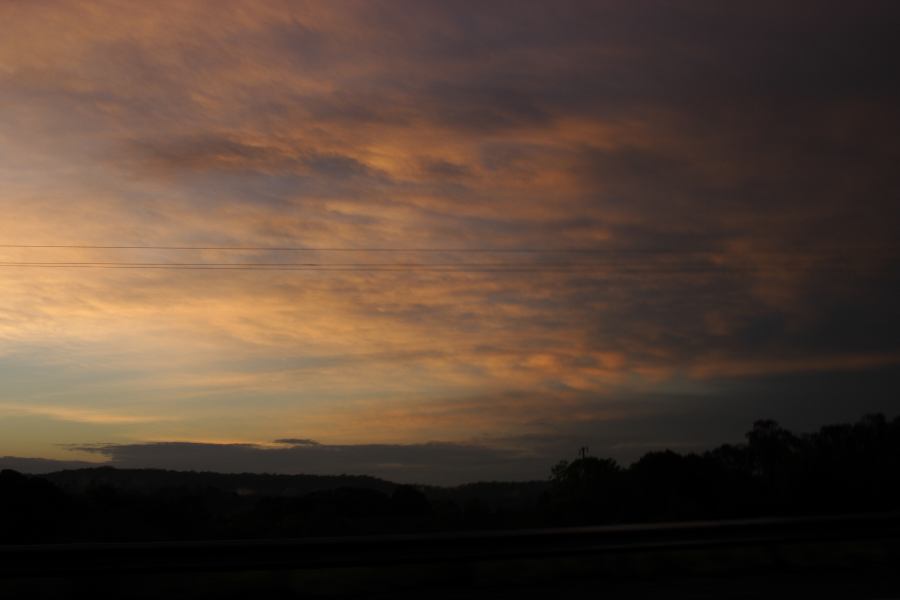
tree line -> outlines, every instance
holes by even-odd
[[[156,470],[121,470],[108,467],[62,471],[42,476],[29,476],[10,470],[0,471],[0,543],[266,538],[586,525],[789,515],[888,511],[900,509],[900,417],[889,420],[883,415],[868,415],[856,423],[830,425],[810,434],[794,434],[771,420],[756,421],[743,443],[724,445],[702,453],[650,452],[626,468],[611,459],[585,455],[553,465],[547,480],[532,482],[485,482],[449,488],[401,485],[369,477],[194,473]]]

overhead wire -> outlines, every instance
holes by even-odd
[[[742,263],[722,262],[720,253],[710,250],[619,249],[583,248],[426,248],[402,247],[355,248],[319,247],[131,245],[63,244],[0,244],[0,249],[37,250],[136,250],[162,252],[207,251],[343,253],[440,254],[475,254],[482,255],[523,254],[529,256],[528,260],[460,261],[428,261],[336,262],[332,261],[224,262],[209,261],[197,262],[175,261],[155,262],[128,260],[0,260],[0,268],[140,269],[173,270],[363,271],[512,272],[573,272],[604,271],[609,274],[646,273],[652,274],[727,273],[757,272],[762,270],[853,272],[878,272],[895,267],[895,263],[863,266],[847,262],[845,257],[825,249],[807,250],[803,252],[750,252]],[[555,255],[590,255],[588,260],[541,260]]]
[[[0,268],[45,268],[101,269],[199,270],[284,271],[424,271],[447,272],[582,272],[633,273],[637,274],[744,273],[777,270],[787,271],[876,272],[885,271],[887,267],[863,267],[847,265],[800,265],[778,264],[742,266],[732,265],[665,265],[641,264],[541,263],[147,263],[125,262],[48,262],[0,261]]]
[[[598,254],[621,255],[635,254],[639,255],[676,253],[681,254],[709,254],[713,251],[706,249],[675,249],[663,247],[635,248],[521,247],[512,248],[508,247],[356,247],[304,246],[227,246],[147,245],[133,244],[127,245],[58,244],[0,244],[0,248],[5,249],[138,250],[179,251],[230,251],[265,252],[310,252],[353,253],[357,252],[378,253],[468,253],[491,254]],[[852,246],[857,249],[890,249],[894,251],[900,250],[900,246],[881,244],[864,244]],[[785,250],[753,250],[751,254],[783,254]],[[823,250],[834,252],[845,250],[844,246],[820,248],[817,252],[821,254]],[[810,253],[807,247],[799,253]]]

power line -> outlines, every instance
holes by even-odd
[[[642,255],[651,254],[677,254],[681,255],[712,254],[722,250],[711,249],[701,250],[662,248],[554,248],[523,247],[511,248],[469,247],[362,247],[358,248],[336,247],[270,246],[196,246],[174,245],[102,245],[80,244],[0,244],[0,248],[13,249],[67,249],[189,251],[315,252],[352,253],[366,252],[371,253],[470,253],[493,254],[606,254],[611,255],[634,254]],[[833,253],[847,250],[847,246],[837,246],[833,248],[820,248],[811,253],[809,247],[799,251],[795,249],[773,251],[757,250],[748,253],[752,255],[795,254],[807,255]],[[858,250],[888,249],[894,251],[898,250],[896,245],[856,245],[851,248]]]
[[[352,248],[341,247],[257,246],[173,246],[151,245],[76,245],[0,244],[0,248],[31,249],[122,249],[176,251],[261,251],[284,252],[342,252],[351,253],[355,252],[414,253],[523,253],[527,254],[544,253],[551,254],[574,253],[592,253],[609,252],[609,250],[590,248],[422,248],[396,247],[374,247]]]
[[[426,255],[463,253],[469,255],[525,255],[522,260],[440,261],[414,260],[371,262],[296,261],[260,262],[214,262],[99,260],[0,260],[0,268],[103,269],[296,271],[356,271],[360,272],[415,271],[492,273],[507,272],[533,272],[592,273],[607,275],[665,275],[712,274],[725,275],[771,271],[853,273],[881,273],[894,268],[896,256],[879,256],[890,261],[886,264],[861,266],[825,248],[808,249],[804,252],[749,252],[743,264],[723,263],[718,253],[712,250],[696,250],[569,248],[544,248],[530,247],[508,248],[442,248],[386,247],[356,248],[285,246],[279,247],[245,246],[119,245],[75,244],[0,244],[0,249],[117,250],[173,251],[295,252],[352,254],[359,253],[422,254]],[[583,256],[585,260],[546,260],[556,254],[557,258]]]
[[[830,268],[836,266],[844,266],[840,260],[811,260],[806,257],[787,257],[783,259],[767,259],[763,261],[756,260],[748,264],[737,264],[695,259],[691,262],[670,260],[634,259],[623,257],[604,257],[588,261],[524,261],[464,262],[460,261],[442,262],[273,262],[215,262],[211,261],[195,262],[168,261],[163,262],[113,261],[71,261],[49,260],[39,261],[17,260],[0,260],[0,264],[26,266],[115,266],[119,265],[134,266],[236,266],[259,267],[317,267],[321,266],[370,267],[379,267],[384,266],[413,268],[420,267],[567,267],[606,268],[620,266],[627,266],[632,268],[671,269],[748,269],[782,267],[806,269]]]
[[[777,269],[799,272],[808,271],[851,272],[879,272],[886,268],[833,265],[795,265],[774,263],[769,265],[739,266],[708,264],[656,264],[562,263],[376,263],[223,263],[157,263],[114,261],[98,262],[62,262],[0,261],[0,268],[38,268],[202,270],[293,271],[424,271],[457,272],[578,272],[602,270],[614,274],[661,274],[752,273]]]

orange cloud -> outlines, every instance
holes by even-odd
[[[634,36],[635,13],[623,3],[492,4],[464,14],[450,2],[165,2],[140,4],[106,1],[72,3],[4,3],[0,18],[8,26],[0,43],[0,209],[0,244],[356,249],[317,252],[0,247],[0,358],[14,371],[46,374],[0,393],[4,406],[49,419],[128,425],[130,435],[152,438],[268,440],[312,427],[334,441],[447,438],[531,431],[536,421],[581,423],[624,415],[614,397],[711,386],[716,379],[814,371],[848,371],[897,365],[896,311],[890,274],[896,269],[893,139],[896,118],[891,86],[873,78],[871,97],[853,98],[860,88],[825,76],[860,57],[821,63],[794,40],[747,34],[745,21],[729,20],[721,39],[708,40],[707,20],[720,18],[708,7],[655,21]],[[359,270],[173,270],[216,263],[310,264]],[[817,94],[798,88],[774,48],[783,48]],[[763,102],[749,80],[769,82],[774,99]],[[110,263],[149,263],[154,269],[121,269]],[[822,29],[843,31],[837,20]]]

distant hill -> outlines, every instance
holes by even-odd
[[[122,469],[105,466],[99,467],[69,469],[40,474],[42,478],[53,483],[66,492],[79,494],[99,485],[109,486],[126,492],[146,494],[169,490],[179,490],[185,492],[200,492],[211,489],[247,497],[300,497],[312,493],[346,489],[373,490],[390,496],[401,484],[369,476],[355,475],[330,475],[243,473],[238,474],[226,473],[164,470],[160,469]],[[418,489],[433,502],[455,503],[461,506],[477,503],[488,509],[526,510],[533,508],[539,497],[550,488],[550,481],[526,482],[480,482],[451,487],[423,486]]]
[[[467,529],[538,526],[540,497],[549,489],[549,482],[487,482],[448,488],[403,485],[368,476],[340,475],[333,476],[175,471],[156,469],[121,469],[106,466],[56,471],[39,475],[24,475],[12,470],[0,470],[0,513],[18,515],[13,527],[0,528],[0,543],[201,539],[235,539],[402,533]]]
[[[0,458],[0,470],[9,469],[28,474],[38,475],[70,493],[81,493],[92,486],[106,485],[125,491],[140,493],[151,493],[176,488],[186,491],[199,491],[213,489],[245,496],[297,497],[316,492],[349,488],[375,490],[390,495],[400,484],[372,476],[250,473],[225,473],[202,471],[180,471],[160,469],[125,469],[88,462],[6,456]],[[491,508],[505,508],[520,509],[532,506],[538,497],[550,487],[549,481],[517,482],[479,482],[453,486],[419,486],[420,490],[431,500],[461,504],[477,502]]]
[[[197,491],[209,489],[235,493],[242,496],[296,497],[315,492],[347,488],[368,489],[391,494],[398,484],[368,476],[346,475],[298,475],[241,473],[237,474],[225,473],[163,470],[159,469],[119,469],[111,467],[95,467],[62,470],[41,475],[67,492],[79,493],[92,486],[107,485],[124,491],[144,493],[151,493],[167,489],[176,488],[188,491]]]
[[[0,458],[0,469],[11,469],[22,473],[37,474],[44,474],[65,469],[78,469],[96,467],[97,463],[82,461],[71,461],[37,458],[32,458],[9,456],[4,456]]]
[[[611,459],[583,455],[573,461],[558,461],[547,481],[515,482],[483,482],[451,487],[402,485],[367,475],[303,475],[174,471],[155,469],[119,469],[107,466],[60,470],[40,475],[24,475],[14,470],[0,470],[0,514],[15,516],[0,529],[0,543],[205,539],[238,539],[427,532],[691,520],[900,511],[900,416],[891,420],[880,414],[866,416],[856,423],[828,425],[815,432],[797,435],[768,419],[755,422],[744,443],[723,445],[705,452],[682,455],[669,450],[649,452],[626,468]],[[28,461],[29,471],[41,466],[40,461]]]

